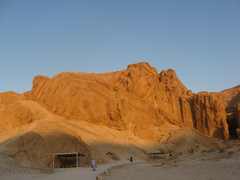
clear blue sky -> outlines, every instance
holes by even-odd
[[[195,92],[204,91],[217,92],[240,84],[240,0],[234,0],[35,0],[0,0],[0,92],[11,91],[22,93],[32,89],[32,79],[37,75],[45,75],[51,78],[64,71],[75,72],[100,73],[125,70],[130,63],[147,62],[160,72],[173,67],[179,78],[187,88]]]

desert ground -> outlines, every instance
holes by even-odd
[[[3,169],[4,165],[6,168],[7,163],[3,161],[3,158],[0,159],[1,170],[0,177],[1,180],[29,180],[33,179],[38,180],[43,179],[48,180],[75,180],[79,179],[88,180],[95,180],[93,179],[102,180],[121,180],[119,179],[134,180],[136,179],[141,180],[157,180],[155,179],[165,180],[217,180],[221,179],[226,180],[238,180],[240,176],[240,149],[239,142],[235,141],[234,147],[227,147],[212,151],[205,151],[193,154],[181,155],[174,155],[155,159],[147,158],[134,160],[134,162],[124,161],[112,161],[106,164],[99,164],[96,171],[92,171],[91,167],[74,168],[60,169],[56,169],[52,172],[45,171],[45,174],[38,172],[40,171],[24,172],[17,172],[14,162],[12,162],[11,167],[15,168],[12,172],[8,171],[12,168]]]
[[[93,170],[89,167],[79,168],[56,169],[55,169],[53,173],[52,172],[48,174],[49,173],[44,174],[36,172],[38,171],[32,173],[26,172],[28,173],[10,172],[6,172],[8,171],[2,172],[0,174],[0,179],[3,180],[29,180],[33,179],[38,180],[44,179],[45,180],[67,180],[65,179],[72,180],[82,179],[85,180],[91,180],[96,179],[97,176],[102,172],[103,172],[112,166],[116,166],[122,164],[128,163],[128,161],[118,161],[116,162],[112,162],[108,164],[101,164],[97,167],[96,171],[91,171]]]
[[[141,180],[157,180],[155,179],[164,180],[218,180],[222,179],[227,180],[235,180],[239,179],[240,175],[240,165],[239,161],[240,149],[239,147],[230,149],[225,152],[218,153],[220,151],[208,152],[194,155],[184,156],[179,156],[173,157],[166,159],[159,159],[151,162],[145,163],[137,163],[129,165],[129,164],[119,166],[108,169],[108,175],[103,173],[102,176],[104,180],[112,180],[127,179],[132,180],[136,179]]]

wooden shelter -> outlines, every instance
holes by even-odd
[[[161,152],[157,152],[155,153],[150,153],[148,154],[149,158],[164,158],[170,154],[166,154]]]
[[[86,163],[86,155],[83,154],[79,152],[74,152],[70,153],[54,153],[53,156],[53,169],[56,168],[61,168],[78,167],[84,167]]]

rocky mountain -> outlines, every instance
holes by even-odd
[[[89,161],[93,155],[101,162],[107,161],[106,151],[114,152],[119,159],[129,157],[129,145],[131,144],[132,152],[138,152],[141,157],[141,152],[156,149],[169,140],[171,133],[185,128],[189,132],[189,127],[196,130],[191,130],[191,134],[198,133],[204,136],[222,139],[228,139],[237,136],[236,129],[240,128],[239,112],[240,102],[239,96],[240,90],[239,86],[217,93],[200,92],[194,93],[186,88],[178,78],[173,69],[164,70],[159,74],[156,68],[152,67],[147,63],[140,63],[130,65],[124,70],[110,73],[94,74],[64,72],[51,78],[40,75],[34,77],[32,90],[21,94],[10,92],[0,93],[0,127],[2,134],[0,140],[0,151],[20,162],[43,167],[51,167],[51,161],[52,153],[59,152],[79,151],[88,155]],[[125,151],[120,153],[111,145],[115,143]],[[108,134],[118,134],[118,138],[114,135],[110,136]],[[39,154],[36,149],[42,149]],[[147,148],[145,144],[152,144]],[[101,135],[108,132],[103,138]],[[103,133],[101,129],[106,129]],[[99,138],[99,142],[94,141]]]
[[[229,136],[225,108],[222,97],[217,93],[200,93],[194,94],[185,87],[178,78],[174,70],[170,69],[159,74],[158,71],[147,63],[140,63],[138,64],[129,65],[127,69],[123,71],[103,74],[70,73],[65,72],[53,77],[52,79],[44,76],[36,76],[33,81],[33,87],[31,91],[24,93],[24,98],[30,100],[37,102],[52,113],[70,120],[85,121],[129,132],[141,138],[155,141],[159,141],[161,132],[156,129],[166,123],[182,127],[193,127],[206,136],[228,139]]]

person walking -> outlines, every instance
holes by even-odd
[[[93,169],[94,172],[97,166],[97,164],[94,157],[91,164],[91,166]]]
[[[133,162],[133,157],[131,155],[130,160],[130,162]]]

